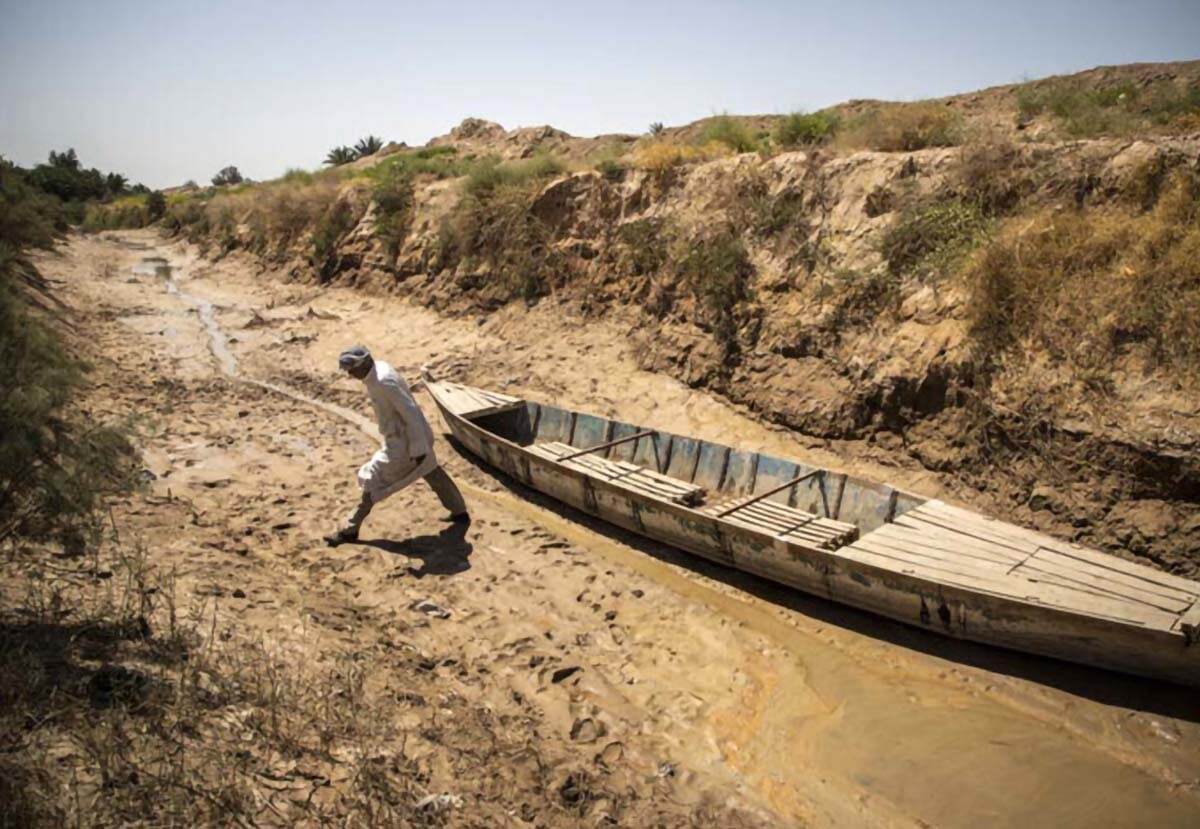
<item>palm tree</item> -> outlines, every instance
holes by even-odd
[[[112,195],[119,195],[126,191],[128,184],[128,179],[124,176],[118,173],[108,173],[105,179],[106,188]]]
[[[347,146],[340,146],[330,150],[326,157],[324,163],[333,166],[340,166],[355,160],[358,156],[354,148]]]
[[[383,145],[382,139],[372,135],[368,135],[367,137],[360,139],[354,147],[357,157],[361,158],[372,155],[379,151]]]

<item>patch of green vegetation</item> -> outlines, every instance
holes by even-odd
[[[565,166],[561,160],[553,156],[542,154],[531,158],[517,161],[501,162],[493,158],[483,159],[472,165],[463,186],[466,194],[478,197],[502,187],[511,186],[518,186],[552,177],[565,171]]]
[[[745,123],[729,115],[719,115],[706,122],[697,135],[695,144],[702,145],[713,143],[721,144],[738,153],[754,152],[760,150],[760,143],[749,129]]]
[[[406,175],[410,177],[425,175],[440,179],[459,177],[468,173],[472,166],[470,161],[458,158],[456,148],[439,146],[401,152],[390,155],[377,164],[364,171],[363,175],[369,179],[377,181],[397,175]]]
[[[335,199],[319,218],[313,231],[311,263],[323,280],[331,278],[337,266],[337,244],[357,223],[359,216],[354,207],[345,199]]]
[[[883,237],[881,250],[891,274],[941,275],[945,273],[982,237],[989,224],[979,205],[957,200],[952,200],[905,209]]]
[[[1023,121],[1045,113],[1054,116],[1067,134],[1076,137],[1089,137],[1101,135],[1126,135],[1137,131],[1194,122],[1200,114],[1200,84],[1182,85],[1169,80],[1162,80],[1140,87],[1128,82],[1105,86],[1088,85],[1076,79],[1053,79],[1025,85],[1017,90],[1016,99],[1019,116]]]
[[[611,182],[618,182],[622,180],[627,169],[625,165],[619,161],[611,158],[605,158],[596,163],[595,168],[605,179]]]
[[[374,232],[383,241],[389,258],[395,260],[407,235],[411,221],[414,191],[412,174],[406,165],[391,165],[385,173],[375,178],[371,194],[376,206]]]
[[[46,284],[27,256],[28,249],[52,247],[62,207],[29,184],[22,172],[0,160],[0,365],[5,366],[0,382],[0,543],[20,539],[56,541],[71,553],[79,553],[99,536],[101,504],[108,494],[131,488],[130,449],[123,429],[93,421],[76,405],[87,366],[64,345],[55,302]]]
[[[618,256],[618,266],[636,276],[646,276],[654,274],[661,270],[668,260],[670,235],[662,220],[644,218],[625,223],[618,228],[617,237],[621,244]]]
[[[701,302],[706,311],[715,336],[727,348],[732,346],[737,336],[735,310],[739,304],[750,298],[749,281],[755,271],[746,248],[739,235],[728,229],[712,236],[687,245],[676,266],[678,275]]]
[[[1176,377],[1200,381],[1200,277],[1195,265],[1200,259],[1200,174],[1182,168],[1169,176],[1148,209],[1141,203],[1118,209],[1063,211],[1048,209],[1036,215],[1011,219],[974,258],[962,276],[969,293],[968,312],[977,341],[992,354],[1016,346],[1014,354],[1040,353],[1078,369],[1109,371],[1116,356],[1136,349],[1153,363],[1172,370]]]
[[[839,131],[837,144],[848,149],[864,148],[890,152],[908,152],[933,147],[955,146],[962,142],[962,119],[956,112],[944,105],[933,103],[904,103],[879,106],[851,120]]]
[[[298,168],[290,168],[277,180],[281,182],[302,185],[312,184],[314,177],[314,173]]]
[[[785,116],[776,127],[774,136],[776,142],[780,147],[787,148],[820,144],[833,136],[841,122],[835,113],[824,111],[810,113],[797,112]]]
[[[553,246],[554,231],[530,210],[546,176],[561,167],[556,159],[532,160],[504,165],[486,162],[471,174],[479,178],[469,178],[460,202],[441,224],[435,267],[442,269],[476,268],[483,264],[496,277],[491,284],[483,286],[483,297],[503,302],[518,297],[531,301],[544,293],[566,271],[561,255]]]

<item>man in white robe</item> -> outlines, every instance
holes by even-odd
[[[365,347],[355,346],[339,355],[339,367],[351,376],[363,381],[375,412],[384,446],[358,471],[358,482],[363,492],[358,507],[336,532],[325,538],[331,546],[357,540],[360,527],[374,505],[420,478],[425,480],[437,495],[449,513],[448,519],[459,522],[468,520],[468,511],[459,489],[440,466],[434,453],[433,432],[406,383],[391,366],[381,361],[375,361]]]

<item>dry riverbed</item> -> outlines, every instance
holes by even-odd
[[[486,318],[445,318],[390,296],[285,283],[238,258],[206,262],[193,249],[146,231],[72,238],[61,253],[39,261],[102,356],[89,405],[97,412],[135,417],[145,466],[155,476],[147,492],[113,511],[123,537],[138,539],[152,565],[173,570],[179,604],[201,604],[213,617],[205,633],[230,652],[267,653],[282,668],[337,672],[351,659],[362,698],[328,706],[368,705],[381,730],[372,752],[411,764],[422,815],[452,825],[690,825],[936,826],[1195,825],[1200,818],[1200,706],[1193,691],[935,637],[817,600],[635,538],[562,508],[480,466],[445,441],[431,400],[420,398],[439,435],[438,454],[465,492],[475,520],[464,530],[441,522],[438,500],[420,483],[375,510],[359,544],[330,550],[319,540],[358,499],[353,474],[374,448],[354,417],[368,414],[362,389],[333,371],[339,349],[361,341],[410,377],[426,362],[441,376],[853,471],[937,496],[942,483],[873,445],[815,443],[764,425],[710,396],[641,370],[619,326],[582,321],[560,306],[503,310]],[[312,819],[312,803],[335,804],[338,791],[357,784],[340,774],[333,751],[317,771],[279,762],[259,823]],[[145,261],[157,257],[171,265],[171,285]]]

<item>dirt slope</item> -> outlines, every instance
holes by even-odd
[[[697,147],[714,118],[637,140],[629,136],[572,137],[549,126],[512,129],[472,117],[422,150],[401,149],[304,182],[285,180],[238,192],[198,195],[175,204],[163,224],[198,243],[210,259],[245,251],[264,269],[305,283],[342,285],[403,296],[453,318],[502,318],[543,315],[605,321],[634,342],[637,366],[707,390],[809,440],[840,447],[828,460],[836,468],[873,453],[885,464],[924,470],[943,492],[987,513],[1191,577],[1200,575],[1200,319],[1200,285],[1188,264],[1200,235],[1200,121],[1200,62],[1111,67],[910,105],[855,100],[836,109],[850,133],[927,141],[922,149],[877,151],[833,142],[785,151],[766,138],[779,116],[738,119],[761,151],[740,153]],[[509,163],[498,183],[470,171],[485,156]],[[1011,273],[1032,259],[1020,317]]]
[[[89,404],[97,413],[136,412],[153,492],[115,509],[122,533],[140,538],[155,565],[175,568],[180,608],[198,605],[213,613],[212,641],[232,654],[266,652],[319,673],[359,664],[365,684],[352,706],[378,724],[377,762],[412,769],[413,801],[427,793],[456,796],[437,818],[451,825],[590,825],[609,817],[621,825],[928,825],[1130,823],[1188,826],[1200,807],[1199,725],[1192,695],[1165,686],[931,637],[709,566],[566,512],[474,465],[439,438],[438,451],[465,490],[475,520],[463,534],[439,522],[437,501],[419,485],[398,495],[371,516],[361,544],[328,551],[318,538],[354,501],[353,472],[373,447],[352,420],[223,375],[196,307],[201,299],[214,303],[213,322],[228,334],[239,377],[277,383],[296,395],[366,413],[362,391],[330,370],[348,340],[364,340],[408,374],[427,361],[440,372],[710,438],[822,462],[838,459],[856,470],[936,494],[943,482],[915,463],[868,441],[808,441],[754,419],[710,394],[638,367],[640,347],[621,322],[564,315],[562,306],[504,308],[484,319],[448,318],[404,300],[348,289],[289,284],[236,255],[213,266],[185,245],[143,233],[72,239],[61,258],[45,257],[40,266],[63,286],[98,350],[102,377]],[[271,801],[265,824],[313,818],[313,794],[331,818],[355,784],[353,756],[334,752],[318,762],[267,756],[229,763]],[[146,256],[163,256],[174,266],[178,293],[134,267]]]

